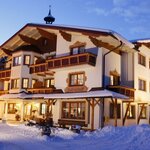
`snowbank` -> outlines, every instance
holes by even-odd
[[[12,126],[5,124],[0,124],[0,150],[29,150],[33,149],[40,150],[53,150],[57,149],[66,150],[79,150],[77,149],[84,150],[92,150],[90,149],[99,150],[149,150],[150,148],[150,126],[148,125],[144,125],[125,127],[116,127],[109,126],[102,129],[103,130],[99,129],[93,132],[86,132],[82,131],[81,134],[73,133],[72,131],[65,129],[58,128],[54,128],[52,129],[52,133],[50,137],[45,136],[41,136],[41,130],[35,127],[30,127],[23,125],[16,126]]]

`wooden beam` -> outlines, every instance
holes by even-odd
[[[20,34],[19,35],[20,39],[25,42],[33,45],[38,45],[37,42],[38,41],[30,37]]]
[[[127,113],[129,112],[130,104],[132,102],[128,102],[128,105],[126,110],[125,115],[123,119],[123,126],[124,126],[126,118],[127,118]]]
[[[49,39],[56,39],[56,34],[48,32],[48,31],[42,29],[37,27],[36,29],[37,29],[41,36],[46,38]]]
[[[137,124],[139,124],[142,114],[142,113],[144,109],[145,104],[143,103],[141,108],[140,113],[138,117]]]
[[[59,31],[59,32],[64,39],[69,42],[71,42],[71,38],[72,38],[71,34],[68,33],[64,31],[60,30]]]
[[[94,102],[94,98],[92,98],[92,104],[91,108],[92,106],[92,110],[91,123],[91,130],[94,130],[94,106],[95,108]]]
[[[110,45],[110,44],[97,39],[91,36],[89,36],[89,38],[93,44],[97,47],[103,47],[110,50],[116,48],[112,45]]]
[[[4,53],[10,56],[12,55],[12,51],[8,49],[4,48],[1,48]]]
[[[104,126],[104,98],[101,98],[100,101],[100,127],[103,128]]]
[[[117,99],[115,97],[114,106],[114,120],[115,118],[114,126],[117,127]]]

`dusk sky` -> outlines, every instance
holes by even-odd
[[[150,38],[150,0],[92,0],[4,0],[6,1],[1,1],[0,6],[0,17],[1,21],[0,26],[0,45],[3,43],[14,34],[21,28],[28,23],[44,23],[43,19],[48,13],[49,5],[52,5],[52,14],[56,19],[55,24],[59,24],[80,26],[101,28],[114,30],[129,40],[137,39]]]

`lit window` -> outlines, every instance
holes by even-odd
[[[70,86],[83,85],[84,85],[84,73],[77,73],[73,74],[70,74]]]
[[[24,58],[24,63],[25,65],[29,65],[30,63],[30,55],[25,55]]]
[[[50,87],[54,86],[54,79],[46,79],[45,82],[45,87],[49,88]]]
[[[46,104],[45,103],[41,103],[40,108],[40,115],[42,115],[46,114]]]
[[[139,79],[138,82],[139,88],[137,89],[144,91],[146,91],[146,81],[141,79]]]
[[[22,81],[22,88],[28,88],[29,84],[29,79],[25,78],[23,78]]]
[[[146,66],[146,57],[142,55],[139,53],[138,54],[138,64],[140,64],[144,66]]]
[[[112,103],[110,103],[110,118],[114,118],[114,104]],[[117,104],[117,118],[121,118],[121,104]]]
[[[147,117],[147,107],[145,106],[139,105],[139,112],[141,116],[139,117],[142,119],[146,119]],[[141,111],[142,111],[142,112],[141,113]]]
[[[15,114],[16,113],[16,109],[15,108],[16,104],[14,103],[8,103],[8,114]]]
[[[130,105],[129,108],[127,115],[127,119],[135,119],[135,105]]]
[[[19,88],[19,84],[20,82],[19,81],[21,80],[17,79],[12,79],[11,84],[11,88],[14,89],[18,89]]]
[[[75,119],[85,119],[85,102],[62,102],[62,118]]]
[[[36,79],[32,79],[32,88],[34,88],[34,84],[35,84],[37,80]]]
[[[18,57],[14,57],[13,60],[13,66],[16,66],[21,65],[21,56],[16,56]]]
[[[26,105],[25,108],[25,115],[28,115],[26,116],[31,115],[32,110],[32,106],[30,105]]]

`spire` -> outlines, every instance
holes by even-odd
[[[55,20],[55,19],[51,14],[51,4],[49,7],[49,11],[48,16],[45,17],[44,20],[46,23],[47,24],[52,24]]]

